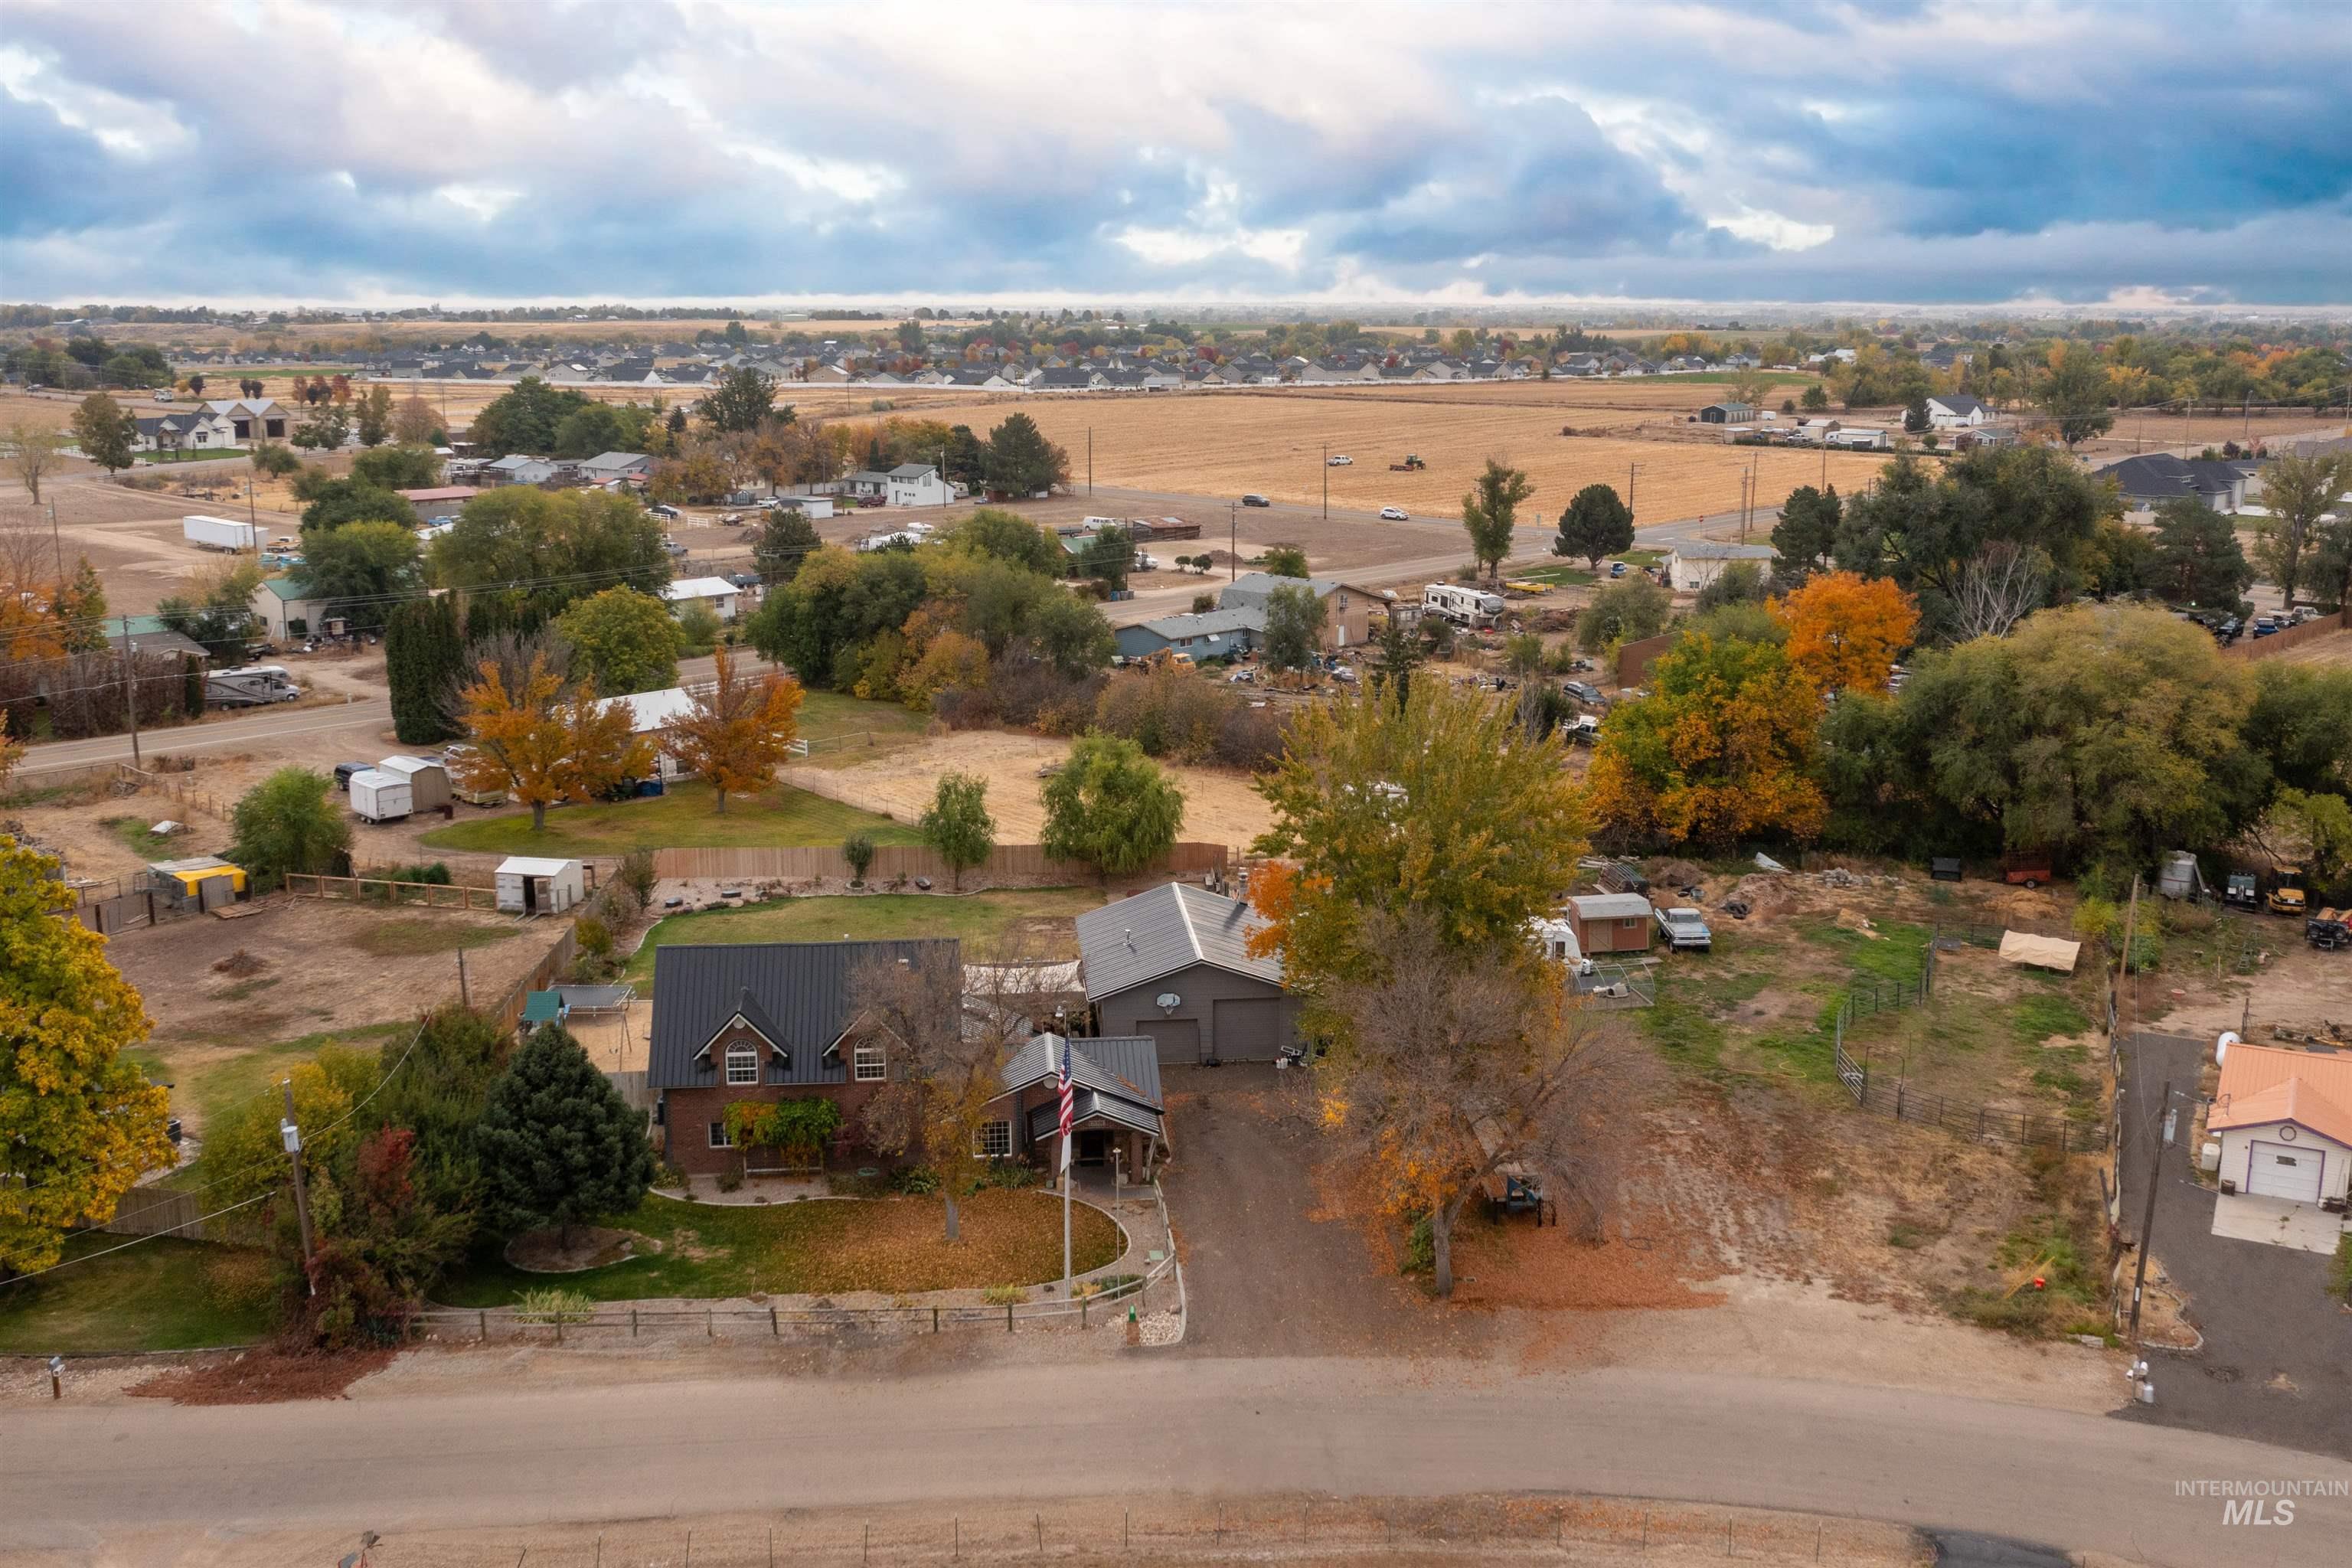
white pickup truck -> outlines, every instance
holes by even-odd
[[[1689,907],[1654,909],[1654,921],[1671,950],[1711,952],[1711,932],[1699,910]]]

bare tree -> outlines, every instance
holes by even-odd
[[[1960,568],[1953,596],[1960,629],[1966,638],[2005,636],[2018,622],[2042,604],[2046,578],[2044,560],[2039,552],[2008,541],[1996,541]]]
[[[863,1114],[867,1140],[877,1151],[893,1154],[919,1153],[938,1175],[948,1241],[960,1240],[958,1198],[974,1187],[982,1162],[977,1147],[987,1107],[1000,1093],[1009,1043],[1004,1030],[967,1019],[961,1002],[962,975],[954,963],[877,956],[860,963],[849,980],[852,1029],[887,1036],[887,1077]]]
[[[27,490],[32,503],[39,503],[42,477],[57,469],[64,460],[63,450],[68,442],[62,432],[20,421],[11,425],[0,439],[5,443],[7,466]]]
[[[1426,1215],[1431,1226],[1437,1294],[1449,1296],[1453,1288],[1452,1237],[1464,1207],[1502,1175],[1524,1173],[1539,1182],[1544,1199],[1588,1238],[1597,1238],[1613,1205],[1641,1055],[1571,995],[1560,967],[1516,952],[1465,952],[1444,942],[1433,921],[1416,911],[1400,920],[1381,916],[1364,948],[1383,956],[1385,973],[1339,986],[1331,1001],[1349,1024],[1348,1044],[1318,1069],[1332,1076],[1326,1103],[1343,1139],[1373,1164],[1399,1211]]]

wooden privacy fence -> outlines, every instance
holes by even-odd
[[[2352,628],[2352,609],[2331,616],[2325,616],[2265,637],[2256,638],[2248,632],[2221,650],[2226,657],[2251,661],[2278,655],[2303,643]]]
[[[123,1194],[112,1217],[96,1228],[110,1233],[140,1237],[174,1235],[192,1239],[221,1240],[228,1238],[235,1219],[223,1215],[201,1224],[206,1212],[198,1194],[173,1191],[156,1187],[137,1187]]]
[[[578,950],[574,925],[565,922],[556,942],[527,974],[519,979],[505,995],[484,1010],[501,1031],[515,1029],[520,1025],[529,992],[549,988],[572,965]]]
[[[839,848],[828,847],[751,847],[658,849],[655,854],[656,874],[662,879],[728,881],[782,881],[847,880],[852,870]],[[1098,873],[1086,863],[1053,858],[1036,845],[1000,845],[983,865],[965,871],[962,880],[966,887],[1020,882],[1081,882],[1095,879]],[[927,878],[940,885],[952,880],[951,869],[934,851],[921,846],[878,846],[866,877],[868,883],[887,883],[900,878]],[[1187,842],[1175,845],[1169,855],[1145,871],[1151,876],[1192,877],[1213,871],[1224,875],[1230,871],[1231,854],[1226,845]]]

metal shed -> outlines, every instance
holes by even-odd
[[[202,856],[150,864],[143,880],[143,890],[164,895],[172,905],[208,909],[243,898],[247,887],[247,872],[217,856]]]
[[[375,765],[378,772],[407,779],[411,789],[411,810],[416,813],[438,810],[450,804],[452,797],[451,783],[446,770],[440,762],[411,755],[392,755],[383,759]]]
[[[495,870],[496,905],[502,911],[532,914],[552,914],[583,901],[585,896],[583,866],[580,860],[517,857],[507,858]]]

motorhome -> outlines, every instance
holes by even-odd
[[[1475,628],[1493,627],[1504,611],[1505,602],[1499,595],[1454,584],[1433,584],[1425,585],[1423,605],[1423,612],[1438,616],[1459,626]]]
[[[209,706],[224,708],[244,707],[297,700],[303,694],[283,665],[260,665],[210,671],[205,678],[205,698]]]

